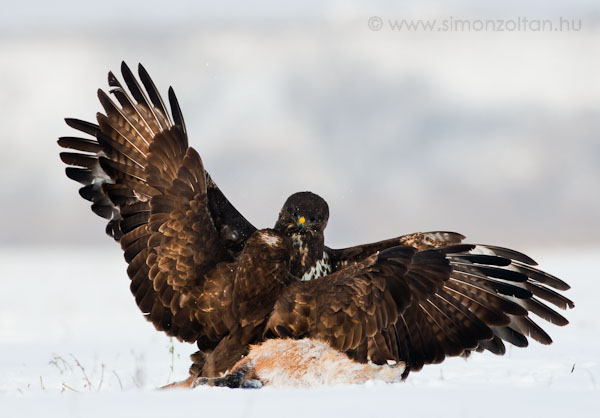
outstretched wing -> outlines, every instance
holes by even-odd
[[[376,242],[340,249],[325,248],[331,271],[334,272],[345,268],[349,266],[362,261],[380,251],[396,246],[404,245],[413,247],[420,250],[430,249],[442,246],[461,243],[465,237],[459,233],[444,231],[434,231],[430,232],[420,232],[401,236]]]
[[[74,119],[66,119],[67,124],[93,138],[65,137],[58,140],[59,146],[75,150],[59,154],[67,166],[66,173],[68,177],[83,184],[79,195],[92,202],[92,211],[108,220],[106,232],[121,244],[127,262],[132,291],[141,310],[158,329],[184,340],[193,341],[199,339],[218,340],[219,333],[226,332],[222,323],[223,308],[229,301],[221,295],[230,283],[231,269],[226,265],[232,262],[255,229],[227,200],[204,169],[199,154],[189,146],[185,124],[174,91],[169,88],[170,115],[161,97],[145,69],[139,65],[140,85],[127,65],[123,62],[121,70],[130,95],[111,72],[108,79],[115,102],[101,89],[97,93],[106,114],[97,113],[98,125]]]
[[[565,283],[526,264],[521,254],[506,249],[465,244],[455,244],[420,251],[410,246],[396,246],[381,251],[325,277],[305,282],[295,283],[288,288],[276,305],[268,324],[268,331],[278,336],[307,337],[319,338],[360,361],[371,360],[382,365],[386,360],[406,361],[412,370],[420,370],[424,364],[441,362],[446,356],[457,356],[476,349],[487,349],[498,354],[504,353],[504,340],[519,346],[527,345],[527,335],[545,344],[552,342],[550,338],[528,315],[533,312],[542,318],[558,325],[565,325],[568,321],[541,301],[548,301],[562,308],[573,307],[573,303],[547,287],[568,288]]]
[[[169,115],[162,98],[144,67],[139,64],[139,75],[144,88],[139,83],[127,65],[123,62],[121,66],[123,78],[132,95],[129,95],[111,71],[108,76],[109,92],[119,101],[120,107],[115,104],[104,91],[99,90],[98,95],[101,103],[105,109],[106,115],[97,113],[98,125],[75,119],[65,119],[68,125],[95,138],[89,139],[73,137],[61,137],[58,142],[61,147],[73,149],[77,152],[61,152],[61,158],[69,167],[65,170],[68,177],[84,185],[80,190],[80,194],[87,200],[93,202],[92,209],[98,215],[113,221],[107,227],[107,233],[118,241],[124,232],[118,229],[121,216],[119,205],[127,195],[121,187],[104,185],[118,183],[115,179],[110,178],[101,166],[101,157],[134,169],[144,167],[149,147],[157,134],[176,127],[180,128],[181,141],[185,141],[187,146],[187,133],[184,120],[174,91],[170,87],[168,93],[172,116]],[[207,206],[214,224],[226,248],[234,255],[239,254],[247,239],[257,229],[244,218],[226,198],[205,170],[207,181]],[[142,189],[135,193],[143,194]],[[105,161],[105,165],[111,164]]]

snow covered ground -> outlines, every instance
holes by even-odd
[[[94,249],[0,248],[0,353],[0,417],[40,416],[99,417],[163,416],[175,413],[193,413],[204,417],[216,414],[230,416],[323,416],[347,414],[354,416],[430,416],[434,413],[464,417],[524,416],[526,412],[540,416],[597,416],[600,409],[600,323],[597,296],[600,286],[600,250],[527,251],[546,269],[573,285],[567,295],[575,301],[576,309],[565,313],[572,323],[566,327],[545,326],[555,341],[550,347],[532,343],[528,349],[511,349],[505,357],[475,354],[469,360],[453,359],[411,375],[405,383],[390,385],[375,383],[362,386],[299,390],[234,390],[218,388],[202,388],[192,391],[156,391],[157,387],[186,376],[192,345],[173,342],[157,332],[142,318],[129,292],[124,262],[117,246]]]
[[[600,416],[600,308],[596,299],[600,288],[600,249],[535,250],[514,243],[598,245],[600,198],[600,95],[599,2],[595,0],[524,2],[515,0],[482,3],[475,0],[412,2],[343,0],[290,2],[236,0],[223,7],[214,2],[148,0],[87,2],[34,0],[7,4],[0,16],[0,197],[0,418],[25,416],[72,417],[162,416],[190,412],[196,415],[287,416],[450,416]],[[65,179],[55,139],[73,133],[62,122],[65,115],[92,120],[99,106],[94,93],[124,58],[131,66],[143,61],[162,93],[172,83],[185,113],[191,143],[201,154],[211,175],[239,210],[256,226],[271,225],[282,202],[294,190],[312,190],[327,198],[333,214],[328,230],[331,245],[339,247],[381,238],[396,231],[449,228],[525,251],[546,269],[570,283],[576,308],[566,314],[572,324],[564,328],[546,326],[555,344],[510,350],[505,357],[474,355],[470,360],[453,359],[411,375],[406,383],[306,390],[235,391],[217,388],[164,392],[154,388],[185,377],[194,346],[170,341],[144,320],[131,297],[121,251],[101,237],[102,221],[94,218],[75,192],[77,185]],[[574,32],[509,32],[403,33],[392,30],[371,31],[366,22],[373,16],[389,19],[489,18],[582,19],[582,30]],[[103,247],[49,249],[43,245],[90,245],[106,243]],[[289,169],[291,152],[304,169]]]

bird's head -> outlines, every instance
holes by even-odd
[[[285,233],[289,235],[300,233],[317,231],[322,233],[327,225],[329,214],[328,206],[324,199],[314,193],[308,192],[299,192],[290,196],[284,204],[280,212],[279,217],[275,225],[275,230]]]

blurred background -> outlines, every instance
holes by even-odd
[[[210,174],[233,204],[257,227],[272,226],[286,197],[299,190],[313,190],[329,202],[331,215],[325,241],[332,247],[343,247],[418,231],[441,229],[461,232],[473,241],[512,247],[528,253],[549,271],[574,285],[567,296],[576,301],[577,309],[566,314],[573,324],[565,328],[547,327],[557,343],[508,353],[512,361],[481,356],[469,367],[459,358],[414,375],[415,386],[438,385],[444,374],[460,387],[477,387],[502,374],[502,390],[524,386],[576,389],[596,388],[600,372],[596,342],[580,343],[600,334],[597,310],[600,209],[600,3],[596,0],[480,3],[474,0],[416,2],[305,0],[292,5],[277,1],[231,1],[226,8],[207,1],[107,1],[88,3],[73,0],[0,2],[0,268],[0,347],[0,393],[90,390],[75,361],[79,359],[96,389],[152,388],[186,376],[191,345],[173,343],[144,320],[130,295],[121,250],[104,233],[105,221],[93,214],[77,192],[79,185],[65,177],[56,138],[76,134],[62,122],[65,116],[93,121],[100,108],[96,88],[107,88],[107,71],[118,71],[123,59],[133,68],[141,61],[165,96],[169,85],[175,88],[186,120],[191,144],[199,151]]]
[[[133,66],[142,61],[165,96],[169,84],[175,88],[188,125],[191,144],[199,151],[213,178],[238,209],[258,227],[272,226],[285,197],[298,190],[312,190],[329,201],[331,217],[326,239],[330,246],[346,246],[415,231],[443,229],[460,231],[473,240],[523,248],[595,245],[600,228],[600,81],[600,4],[594,1],[482,4],[471,0],[429,2],[427,6],[389,1],[304,1],[294,6],[274,1],[230,2],[227,10],[210,2],[108,1],[86,5],[73,0],[50,2],[25,1],[8,5],[0,18],[0,138],[1,246],[113,245],[103,234],[104,221],[94,216],[77,193],[78,185],[65,177],[56,138],[75,133],[63,123],[64,116],[93,120],[100,109],[95,89],[106,88],[106,73],[111,69],[118,73],[121,59]],[[509,20],[550,21],[555,27],[541,31],[531,25],[515,31]],[[443,20],[465,20],[472,30],[441,31]],[[400,21],[436,23],[434,30],[393,27]],[[481,30],[476,21],[506,21],[504,30]]]

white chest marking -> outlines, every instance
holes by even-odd
[[[299,234],[293,234],[292,237],[292,241],[294,246],[297,247],[303,247],[303,243],[302,236]]]
[[[323,258],[317,261],[315,265],[310,268],[307,272],[305,272],[300,281],[307,281],[315,279],[326,276],[327,274],[331,273],[332,269],[329,260],[328,254],[325,252],[323,252]]]

